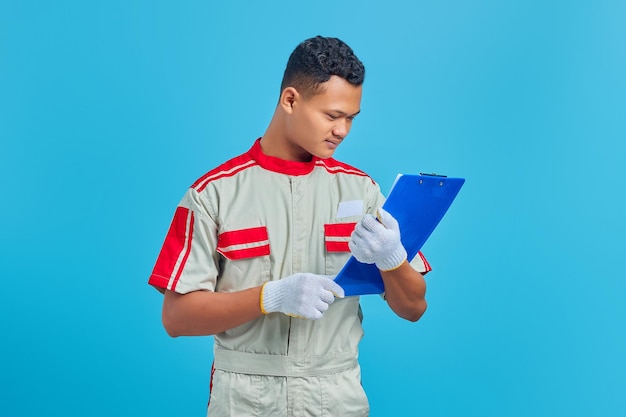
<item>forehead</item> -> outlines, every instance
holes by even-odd
[[[359,112],[362,93],[362,86],[354,86],[344,79],[337,76],[332,76],[328,81],[319,85],[316,94],[312,95],[307,101],[311,104],[318,107],[329,110],[336,110],[341,111],[347,114],[354,114]]]

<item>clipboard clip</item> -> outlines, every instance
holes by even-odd
[[[442,180],[439,181],[439,186],[443,186],[445,184],[444,183],[443,179],[448,177],[445,175],[441,175],[434,173],[429,173],[431,174],[425,173],[420,173],[420,176],[430,177],[434,178],[438,178]],[[422,178],[421,180],[420,178],[419,183],[422,184],[423,182]]]

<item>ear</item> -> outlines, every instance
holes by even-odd
[[[297,90],[293,87],[286,87],[282,92],[279,101],[279,105],[286,113],[291,114],[293,111],[294,105],[299,101],[301,97]]]

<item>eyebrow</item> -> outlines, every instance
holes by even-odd
[[[359,114],[361,110],[360,110],[355,113],[351,115],[347,115],[349,114],[345,112],[340,110],[331,110],[328,112],[338,114],[342,116],[354,117],[358,115]]]

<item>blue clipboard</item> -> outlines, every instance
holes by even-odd
[[[398,176],[383,206],[398,221],[401,232],[401,240],[407,252],[407,258],[412,261],[441,220],[456,197],[466,179],[460,178],[450,178],[438,175],[416,174]],[[380,272],[374,264],[367,264],[361,263],[351,256],[334,280],[344,289],[346,296],[373,294],[380,294],[384,292],[384,286]]]

